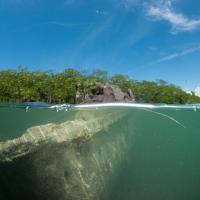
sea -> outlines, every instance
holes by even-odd
[[[37,103],[13,104],[0,104],[0,200],[7,200],[12,199],[47,200],[127,200],[200,200],[200,104],[184,105],[114,103],[96,104],[72,105],[65,104],[59,105],[50,105],[39,102]]]

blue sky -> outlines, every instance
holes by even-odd
[[[176,84],[187,90],[193,90],[200,82],[200,1],[194,0],[55,0],[0,0],[0,69],[16,68],[19,64],[31,70],[45,69],[54,69],[58,71],[68,67],[73,67],[80,70],[87,69],[99,68],[108,70],[110,74],[119,73],[126,74],[135,79],[140,80],[146,79],[150,80],[163,79]]]

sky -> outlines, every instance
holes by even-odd
[[[71,67],[80,70],[104,69],[108,71],[110,75],[121,73],[127,75],[131,78],[138,80],[152,80],[163,79],[179,86],[186,90],[194,90],[200,83],[200,1],[194,0],[0,0],[0,70],[15,68],[20,65],[26,67],[30,70],[45,70],[52,69],[56,71],[60,71],[66,68]]]

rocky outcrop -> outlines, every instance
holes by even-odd
[[[104,200],[108,199],[111,192],[110,185],[116,181],[116,176],[125,162],[125,157],[128,147],[127,143],[129,142],[128,129],[124,129],[124,122],[126,122],[127,110],[117,110],[113,109],[105,110],[96,110],[83,110],[77,112],[74,120],[65,122],[60,124],[52,124],[52,123],[31,127],[20,137],[0,143],[0,200],[7,200],[17,199],[42,200]]]
[[[58,125],[51,123],[39,126],[35,126],[28,129],[26,131],[21,137],[12,140],[8,140],[4,142],[0,142],[0,161],[12,161],[17,158],[33,152],[38,150],[39,146],[48,144],[55,143],[59,144],[64,143],[82,142],[93,137],[97,133],[106,128],[124,116],[124,112],[111,111],[108,115],[108,113],[101,111],[98,112],[98,116],[96,112],[89,112],[79,111],[76,115],[75,120],[62,123]]]
[[[118,86],[109,84],[97,84],[95,87],[94,92],[89,94],[81,91],[80,92],[78,91],[76,95],[76,102],[77,104],[94,103],[98,103],[103,102],[101,103],[112,102],[129,102],[127,103],[135,102],[135,99],[131,90],[131,89],[126,90],[128,91],[123,92]]]

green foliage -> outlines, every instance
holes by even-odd
[[[154,103],[183,104],[200,102],[200,98],[193,93],[192,94],[188,94],[178,87],[174,85],[170,84],[163,80],[157,80],[156,82],[148,81],[138,81],[130,79],[129,77],[124,75],[118,74],[108,77],[108,74],[105,70],[97,69],[89,73],[81,73],[74,69],[70,68],[66,69],[62,72],[58,73],[53,73],[53,71],[39,71],[31,72],[20,66],[17,70],[6,70],[0,71],[0,102],[13,102],[36,101],[41,101],[51,103],[76,103],[76,91],[82,91],[86,93],[93,93],[95,89],[97,83],[103,83],[108,82],[112,84],[117,85],[123,90],[131,89],[134,95],[137,102]]]

